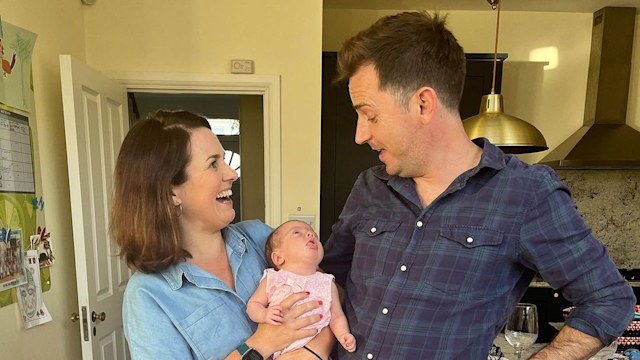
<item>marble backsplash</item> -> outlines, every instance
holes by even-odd
[[[558,177],[567,184],[571,191],[578,210],[583,216],[587,225],[591,227],[595,235],[607,248],[612,258],[619,268],[640,268],[640,170],[557,170]]]

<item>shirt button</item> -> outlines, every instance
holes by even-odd
[[[473,243],[474,239],[471,237],[467,237],[466,242],[470,244]]]
[[[371,233],[375,233],[377,230],[377,228],[376,227],[372,227],[370,230]]]
[[[417,225],[418,228],[421,228],[423,226],[423,222],[421,221],[417,221],[416,225]]]
[[[374,358],[374,357],[372,353],[368,353],[366,356],[368,360],[369,359],[370,360]]]
[[[388,314],[389,311],[388,308],[386,308],[386,307],[382,309],[382,314],[384,314],[384,315]]]
[[[553,295],[554,298],[558,298],[559,296],[559,295],[556,291]]]
[[[407,266],[405,265],[401,265],[400,268],[401,271],[404,272],[407,270]]]

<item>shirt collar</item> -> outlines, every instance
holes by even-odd
[[[202,282],[210,277],[207,272],[203,278],[202,274],[203,270],[185,261],[182,261],[162,271],[161,274],[168,283],[172,290],[176,290],[182,287],[185,278],[190,282],[197,286],[208,286],[209,281]],[[227,247],[228,256],[231,258],[231,252],[236,253],[241,257],[247,250],[247,241],[246,237],[232,226],[222,229],[222,235]]]
[[[180,262],[164,270],[160,273],[167,282],[172,290],[176,290],[183,286],[183,279],[186,277],[192,277],[192,273],[190,268],[190,264],[185,261]]]
[[[479,165],[476,168],[479,170],[485,167],[492,168],[496,170],[500,170],[506,166],[507,160],[510,155],[506,155],[503,151],[493,144],[486,138],[479,138],[472,140],[477,146],[481,147],[483,151],[481,157]]]

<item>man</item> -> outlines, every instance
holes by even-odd
[[[595,239],[576,210],[568,190],[548,167],[527,165],[511,155],[507,155],[485,139],[470,141],[464,131],[458,110],[465,74],[465,57],[462,49],[439,16],[413,12],[385,17],[347,41],[339,54],[338,65],[341,79],[348,79],[350,95],[358,116],[355,141],[378,151],[382,165],[365,171],[359,176],[325,247],[324,270],[333,274],[346,291],[345,311],[359,347],[353,355],[339,350],[338,359],[486,359],[493,340],[505,324],[506,319],[526,290],[536,272],[577,306],[553,342],[531,359],[585,359],[619,336],[632,318],[635,298],[631,289],[618,272],[603,245]]]

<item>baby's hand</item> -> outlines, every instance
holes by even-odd
[[[354,336],[350,333],[346,333],[337,338],[339,339],[338,340],[343,347],[343,348],[349,352],[354,352],[356,349],[356,341]]]
[[[282,323],[283,319],[283,314],[281,306],[277,305],[276,305],[268,307],[267,309],[265,322],[274,325],[279,325]]]

